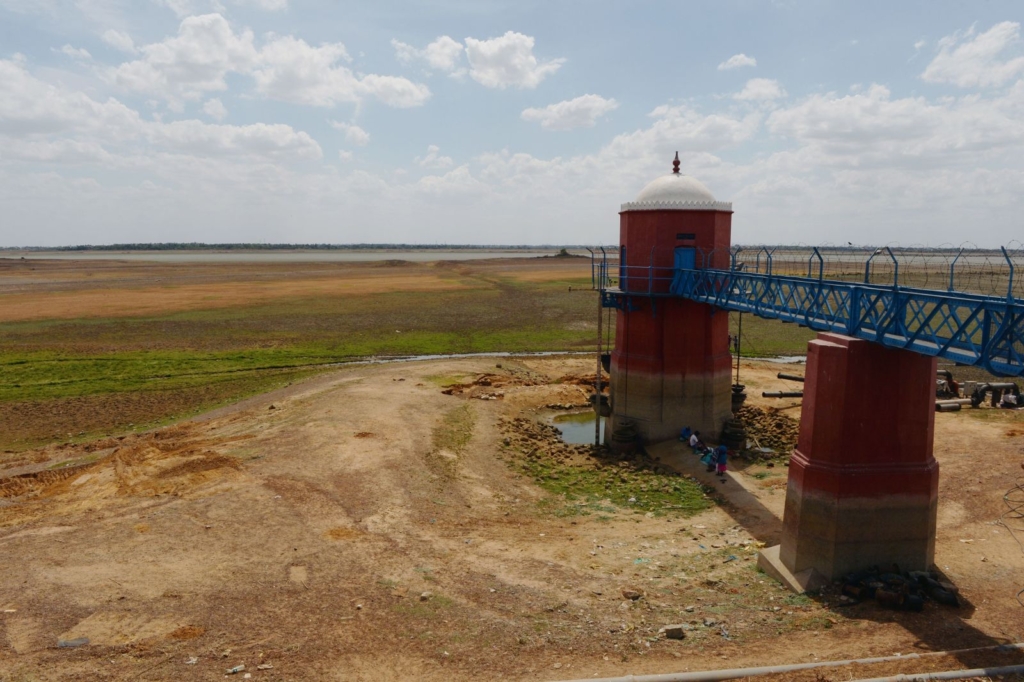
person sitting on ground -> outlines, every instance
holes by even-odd
[[[728,448],[725,445],[719,445],[716,450],[716,473],[719,475],[724,475],[727,470]]]
[[[704,443],[699,439],[700,433],[699,431],[694,431],[691,435],[689,439],[689,443],[690,447],[694,449],[695,452],[701,452],[704,448]]]
[[[705,448],[700,461],[706,466],[706,471],[710,473],[715,470],[716,462],[716,454],[714,450],[710,448]]]
[[[688,425],[682,429],[679,440],[683,442],[688,442],[692,433],[691,429]]]
[[[1014,409],[1018,407],[1018,396],[1010,392],[1005,392],[1002,396],[1000,403],[1000,407],[1008,409]]]

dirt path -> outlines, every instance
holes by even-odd
[[[1024,420],[1008,413],[937,415],[937,454],[943,467],[937,560],[969,603],[959,611],[932,605],[921,615],[791,596],[755,569],[758,544],[778,541],[786,468],[750,465],[733,472],[727,483],[703,479],[718,505],[694,517],[611,508],[587,515],[546,493],[503,460],[516,456],[498,427],[501,417],[542,417],[545,405],[580,402],[581,390],[566,378],[594,371],[587,358],[535,358],[519,361],[475,359],[347,368],[154,433],[35,452],[36,465],[0,482],[0,680],[214,680],[242,663],[255,680],[557,679],[691,670],[965,647],[1020,640],[1024,618],[1013,594],[1024,586],[1024,556],[1004,528],[996,525],[1004,491],[1021,472]],[[670,443],[651,449],[663,462],[699,479],[703,475],[683,447]],[[775,366],[750,367],[745,382],[755,390],[774,385]],[[488,386],[454,395],[442,394],[442,385],[493,374]],[[658,636],[660,626],[683,622],[690,628],[681,642]],[[89,644],[60,648],[83,637]]]

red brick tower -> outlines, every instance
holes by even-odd
[[[618,311],[615,346],[611,361],[611,416],[605,442],[617,443],[616,435],[628,432],[632,423],[646,443],[676,438],[683,427],[690,426],[715,441],[731,413],[730,352],[728,341],[728,314],[705,305],[677,298],[648,297],[648,293],[668,293],[673,268],[729,268],[732,204],[718,201],[698,180],[680,173],[677,153],[673,173],[656,179],[642,190],[634,201],[622,205],[620,215],[620,290],[637,295],[622,297],[624,308]]]

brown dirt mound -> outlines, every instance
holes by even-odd
[[[182,626],[171,632],[169,636],[171,639],[179,641],[185,641],[195,639],[205,634],[205,629],[197,626]]]

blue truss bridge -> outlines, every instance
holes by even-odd
[[[622,265],[624,254],[593,253],[593,286],[600,291],[604,307],[636,311],[640,300],[648,300],[652,314],[657,314],[659,298],[684,298],[728,311],[736,311],[798,324],[816,330],[842,334],[963,364],[980,366],[994,375],[1012,377],[1024,375],[1024,286],[1014,275],[1022,250],[910,249],[877,248],[814,249],[760,247],[757,251],[735,247],[727,254],[680,248],[673,255],[651,253],[648,266]]]

